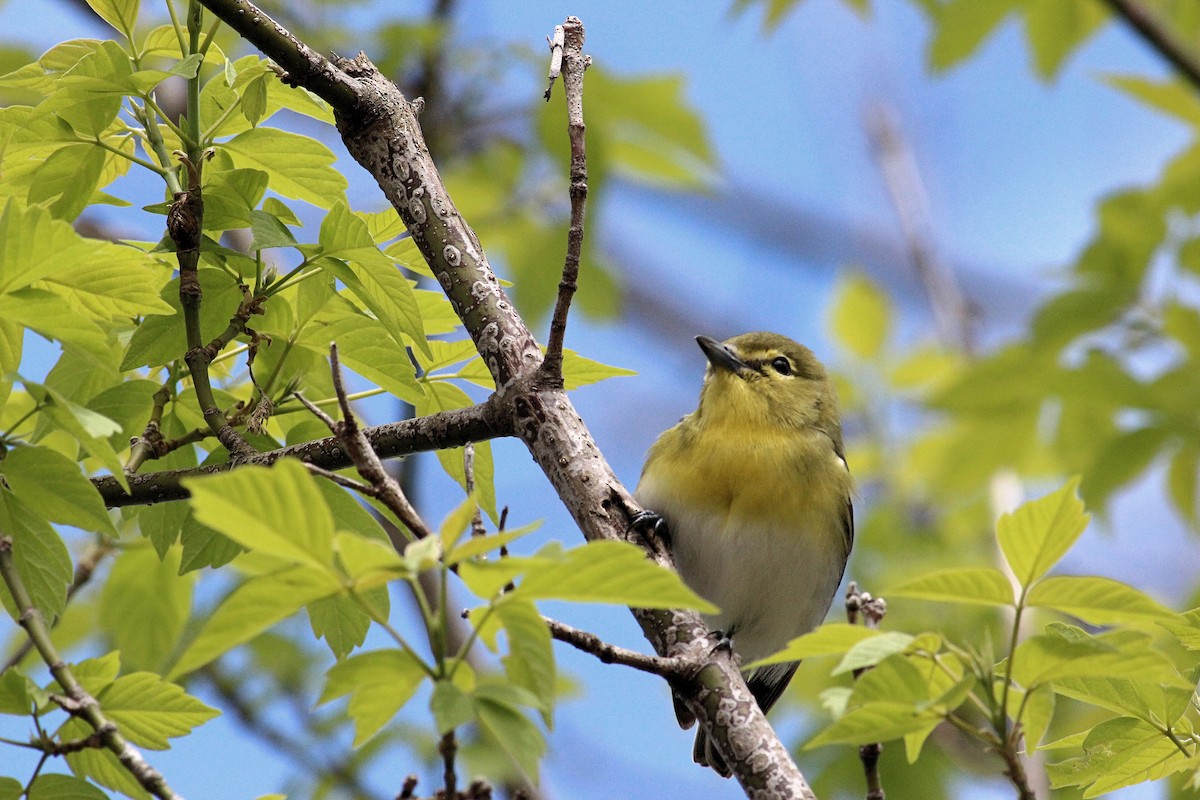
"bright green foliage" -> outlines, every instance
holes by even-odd
[[[350,694],[348,712],[355,721],[355,746],[360,745],[377,732],[405,705],[425,677],[424,665],[406,650],[385,650],[362,653],[340,661],[330,670],[319,702],[326,702]]]
[[[884,593],[890,598],[913,598],[944,603],[1009,607],[1012,613],[1001,638],[1011,644],[999,661],[970,641],[956,642],[938,634],[909,635],[831,623],[795,640],[784,650],[760,664],[818,656],[841,656],[833,675],[864,671],[851,685],[828,688],[822,698],[835,720],[812,739],[808,746],[865,743],[904,738],[909,762],[917,760],[929,732],[947,719],[991,746],[1018,747],[1023,733],[1025,748],[1035,749],[1055,717],[1055,693],[1120,716],[1092,720],[1090,730],[1045,748],[1057,751],[1083,747],[1083,755],[1050,766],[1054,786],[1081,786],[1088,796],[1197,766],[1192,753],[1200,743],[1192,733],[1193,658],[1178,664],[1156,642],[1157,623],[1184,634],[1191,629],[1178,616],[1133,587],[1102,577],[1047,576],[1087,526],[1088,518],[1075,493],[1079,481],[1073,482],[1002,517],[996,523],[996,541],[1016,576],[1015,585],[990,566],[945,569],[909,579]],[[1106,633],[1091,633],[1073,625],[1050,621],[1039,634],[1022,634],[1021,620],[1036,609],[1111,627]],[[983,727],[979,727],[976,710],[983,712]]]
[[[935,70],[944,70],[957,65],[972,56],[998,29],[1011,16],[1022,18],[1034,73],[1047,81],[1055,77],[1068,56],[1096,33],[1108,17],[1103,5],[1082,0],[996,0],[984,4],[966,0],[940,0],[926,4],[934,30],[928,46],[929,63]]]

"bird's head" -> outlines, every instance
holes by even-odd
[[[697,341],[708,361],[698,414],[708,421],[739,426],[820,427],[839,425],[834,391],[823,366],[808,348],[782,335],[766,332],[751,332],[721,342],[706,336],[698,336]]]

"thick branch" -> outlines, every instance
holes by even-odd
[[[1200,57],[1188,42],[1181,37],[1151,9],[1136,0],[1104,0],[1114,13],[1121,18],[1131,27],[1156,51],[1175,68],[1177,72],[1195,88],[1200,91]]]
[[[302,73],[289,78],[319,93],[333,104],[337,126],[350,153],[372,176],[400,215],[496,381],[496,414],[508,417],[503,424],[522,439],[588,540],[638,540],[628,532],[632,518],[640,509],[601,454],[565,392],[547,381],[540,369],[543,358],[530,331],[514,309],[492,271],[478,239],[452,202],[430,157],[417,121],[420,105],[411,102],[361,54],[353,60],[338,59],[336,64],[358,87],[357,98],[334,97],[325,85],[309,84]],[[688,708],[699,718],[717,749],[751,798],[814,797],[809,786],[753,699],[729,648],[713,648],[708,629],[697,612],[633,611],[659,655],[692,659],[699,668],[695,680],[677,686]],[[279,63],[295,57],[296,43],[289,37],[250,38]],[[202,1],[240,33],[248,26],[235,10],[250,8],[248,3],[229,0]],[[256,9],[252,12],[266,28],[275,25]],[[671,567],[669,556],[651,553],[656,562]]]
[[[357,103],[361,88],[327,59],[310,48],[252,4],[243,0],[203,0],[203,4],[245,39],[257,47],[286,71],[285,82],[291,85],[303,86],[334,106],[349,110]]]
[[[415,453],[462,446],[466,443],[513,435],[514,429],[510,418],[497,412],[497,402],[490,400],[478,405],[365,429],[363,433],[379,457],[385,459],[399,457]],[[111,475],[91,479],[109,508],[185,499],[189,494],[180,484],[184,478],[217,473],[232,468],[232,463],[148,473],[128,477],[129,493]],[[292,457],[332,471],[353,465],[341,448],[336,437],[332,436],[256,455],[240,463],[269,465],[281,458]]]

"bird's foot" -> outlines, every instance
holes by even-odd
[[[630,532],[635,532],[645,536],[649,535],[656,538],[669,547],[670,543],[670,534],[667,522],[661,515],[653,511],[644,509],[633,516],[629,528]]]

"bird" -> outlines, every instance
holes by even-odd
[[[854,539],[851,475],[846,462],[836,391],[824,367],[809,348],[779,334],[752,331],[721,342],[704,335],[695,338],[708,362],[697,409],[661,435],[650,447],[634,496],[671,547],[678,572],[688,586],[720,609],[704,618],[744,664],[768,656],[821,623],[841,581]],[[798,666],[798,661],[757,668],[748,673],[747,684],[764,714],[778,701]],[[695,761],[727,778],[732,772],[700,728],[692,755]],[[677,701],[681,725],[689,728],[694,719]]]

